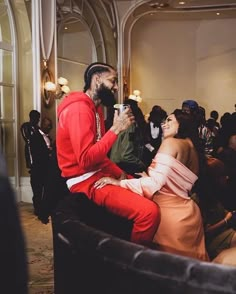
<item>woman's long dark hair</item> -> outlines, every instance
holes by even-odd
[[[196,122],[193,115],[182,111],[181,109],[176,109],[173,113],[175,116],[179,124],[178,132],[175,136],[175,138],[179,138],[183,139],[188,138],[192,141],[197,151],[201,151],[199,149],[201,145],[197,127]]]
[[[141,131],[143,136],[145,135],[146,127],[146,123],[144,115],[137,102],[131,99],[125,99],[124,103],[130,105],[131,110],[135,118],[135,122],[136,122]]]
[[[198,127],[197,126],[197,122],[194,116],[179,109],[177,109],[172,113],[175,115],[177,122],[178,120],[179,126],[178,132],[175,136],[175,138],[180,138],[182,139],[189,138],[192,142],[198,154],[199,162],[199,169],[198,180],[195,185],[192,191],[197,193],[199,197],[204,197],[206,185],[207,185],[207,179],[206,175],[207,171],[207,164],[206,157],[204,151],[204,147],[199,137]]]

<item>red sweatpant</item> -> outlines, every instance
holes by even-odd
[[[94,183],[103,176],[106,176],[99,172],[94,175],[88,179],[71,187],[70,191],[73,193],[77,193],[80,192],[84,193],[93,201],[98,205],[106,207],[108,210],[116,215],[126,218],[133,221],[133,229],[131,235],[131,241],[136,242],[134,243],[144,244],[152,242],[155,233],[156,233],[160,220],[160,214],[159,207],[156,203],[141,196],[131,191],[124,188],[118,186],[108,185],[102,188],[98,189],[94,188]]]

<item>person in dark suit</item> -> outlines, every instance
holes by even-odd
[[[149,115],[148,121],[145,133],[146,133],[146,139],[144,153],[146,166],[148,166],[151,164],[152,160],[155,156],[161,144],[162,140],[162,132],[161,123],[165,120],[167,116],[167,112],[160,106],[158,105],[154,105]]]
[[[47,127],[44,128],[44,132],[39,126],[40,117],[40,113],[36,110],[32,110],[29,114],[30,121],[22,124],[21,129],[21,133],[25,142],[25,155],[26,165],[29,169],[30,177],[30,181],[33,193],[33,199],[34,211],[35,215],[38,215],[40,207],[43,191],[46,179],[46,173],[48,168],[49,160],[51,152],[51,142],[49,137],[45,130],[49,131],[52,127],[52,122],[49,127],[47,121]],[[51,120],[47,119],[49,122]]]

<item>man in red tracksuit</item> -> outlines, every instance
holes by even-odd
[[[156,231],[160,220],[159,207],[153,202],[135,193],[121,187],[108,185],[98,190],[93,184],[102,177],[107,176],[118,178],[125,178],[124,172],[106,156],[120,132],[126,129],[134,122],[134,118],[128,109],[119,114],[115,112],[113,124],[111,128],[105,133],[104,120],[101,104],[108,106],[115,102],[114,94],[118,90],[117,79],[117,74],[114,68],[107,64],[101,63],[92,63],[85,71],[84,78],[85,84],[83,92],[73,92],[66,97],[58,107],[58,126],[56,139],[58,163],[63,177],[67,178],[67,185],[72,193],[83,192],[90,199],[98,205],[106,207],[110,212],[133,221],[133,227],[131,235],[131,241],[138,243],[145,244],[151,242]]]

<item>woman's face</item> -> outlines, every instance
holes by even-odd
[[[162,125],[163,134],[163,138],[172,137],[174,137],[178,132],[179,124],[174,114],[172,114],[167,117],[167,119],[162,123],[161,127]]]

